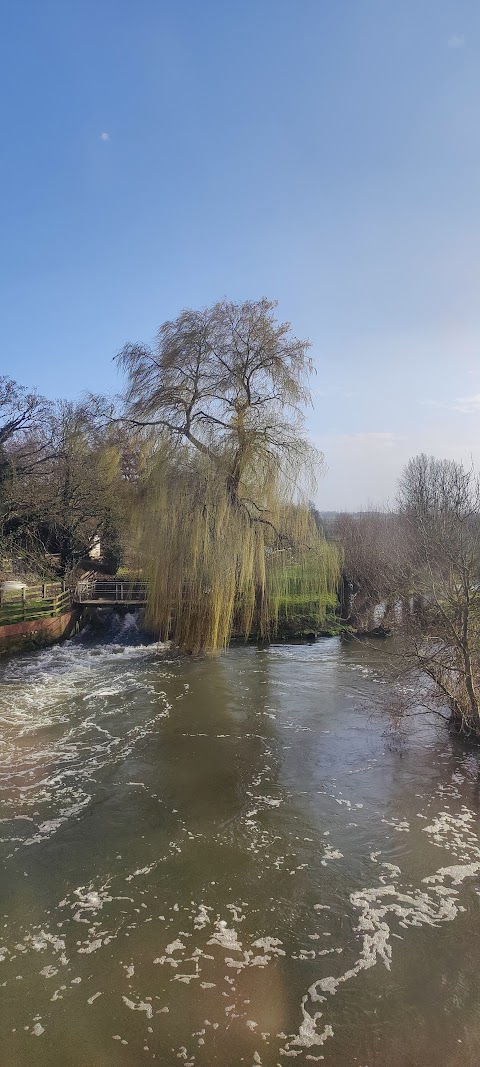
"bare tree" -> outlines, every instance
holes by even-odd
[[[0,449],[5,446],[7,442],[16,436],[29,434],[37,428],[44,417],[49,406],[48,402],[34,390],[30,391],[6,376],[0,376]]]
[[[118,556],[120,526],[124,526],[135,455],[128,451],[125,435],[112,425],[106,426],[92,414],[85,405],[59,401],[38,411],[29,428],[12,435],[8,443],[8,476],[3,484],[2,503],[2,529],[5,545],[13,552],[25,553],[48,560],[50,554],[60,557],[62,570],[69,568],[80,558],[87,555],[96,537],[101,535],[102,545],[109,555]]]
[[[342,614],[345,622],[359,631],[370,632],[377,630],[386,632],[393,622],[396,606],[405,584],[405,575],[398,563],[402,558],[401,544],[402,530],[399,516],[392,512],[375,510],[353,514],[343,513],[336,517],[331,532],[334,538],[341,544],[343,553],[343,575]],[[376,611],[382,609],[381,628],[376,620]]]
[[[160,328],[155,349],[136,344],[127,344],[117,358],[129,375],[126,397],[129,420],[142,426],[161,428],[174,440],[186,442],[210,461],[224,480],[232,500],[254,508],[260,501],[250,501],[247,490],[253,471],[281,468],[285,477],[295,478],[310,449],[301,432],[302,406],[310,400],[307,381],[313,369],[308,354],[309,343],[292,337],[289,323],[276,323],[273,314],[276,303],[263,299],[236,304],[224,301],[201,311],[184,310],[174,322],[167,322]]]
[[[404,619],[407,641],[407,655],[412,666],[420,670],[430,683],[428,699],[449,709],[452,725],[461,732],[480,736],[480,494],[479,481],[473,470],[466,470],[460,463],[419,455],[409,462],[401,478],[399,492],[400,514],[406,529],[405,548],[411,570],[411,589],[414,611]]]
[[[51,406],[47,400],[38,394],[35,390],[31,391],[5,376],[0,376],[0,510],[4,514],[6,487],[14,472],[23,473],[31,469],[41,462],[45,455],[48,443],[45,436],[44,428]]]

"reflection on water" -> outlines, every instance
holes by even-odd
[[[476,753],[466,754],[433,726],[420,721],[407,745],[391,745],[386,734],[389,683],[382,649],[329,639],[311,646],[235,649],[212,662],[172,658],[168,648],[145,644],[129,617],[106,641],[86,635],[49,650],[1,662],[0,791],[1,801],[0,1064],[10,1067],[113,1067],[150,1061],[194,1067],[326,1063],[336,1067],[477,1066],[480,1060],[478,979],[480,842],[478,836],[478,770]]]

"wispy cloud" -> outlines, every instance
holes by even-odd
[[[454,410],[465,413],[480,413],[480,392],[466,397],[458,398],[454,401],[453,408]]]
[[[443,402],[432,399],[428,399],[417,401],[423,406],[427,406],[457,412],[469,414],[480,413],[480,392],[469,396],[456,398],[450,402]]]
[[[331,386],[333,387],[323,390],[318,390],[313,387],[311,390],[312,396],[319,399],[332,398],[351,398],[353,394],[340,386]]]
[[[453,33],[448,40],[448,47],[454,49],[460,49],[466,47],[466,40],[464,34],[457,33]]]
[[[368,445],[381,446],[391,446],[401,439],[395,433],[389,432],[355,432],[357,433],[335,435],[336,440],[344,444],[356,446]]]
[[[106,142],[110,140],[110,136],[108,132],[104,131],[102,131],[100,135],[100,140],[104,142]]]

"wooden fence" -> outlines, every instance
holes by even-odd
[[[71,591],[65,589],[65,582],[44,582],[33,586],[29,586],[22,590],[16,590],[0,592],[0,625],[4,625],[44,618],[51,618],[61,615],[70,610],[72,603]]]

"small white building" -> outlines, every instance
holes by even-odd
[[[97,560],[101,558],[101,546],[100,537],[97,533],[93,539],[91,547],[88,554],[89,558]]]

